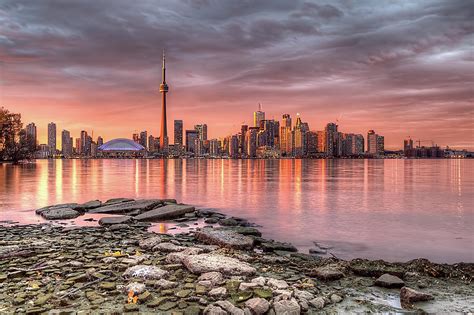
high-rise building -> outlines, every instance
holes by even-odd
[[[308,123],[306,123],[302,122],[300,117],[298,113],[298,115],[297,120],[295,126],[293,134],[294,135],[293,142],[293,148],[294,146],[293,154],[298,157],[302,157],[302,156],[306,155],[307,151],[306,143],[307,144],[306,138],[306,134],[309,130],[309,126]]]
[[[148,143],[147,145],[148,139],[147,131],[142,131],[140,134],[139,142],[146,150],[148,147]]]
[[[186,130],[185,132],[186,150],[188,152],[195,153],[195,140],[198,139],[198,132],[195,130]]]
[[[353,134],[351,144],[352,144],[351,155],[362,155],[364,152],[364,139],[363,135],[359,134]]]
[[[367,140],[367,153],[371,155],[383,155],[384,153],[384,137],[377,134],[376,134],[374,130],[370,130],[368,131]]]
[[[198,132],[198,136],[201,141],[207,141],[207,124],[201,124],[199,125],[195,125],[194,127],[197,132]]]
[[[251,158],[252,158],[256,157],[257,151],[257,135],[259,128],[260,127],[250,127],[247,132],[246,135],[246,148],[247,150],[246,155]]]
[[[337,125],[334,123],[328,123],[325,130],[325,152],[328,157],[332,157],[341,155],[339,154],[339,144],[340,146],[339,140],[340,136],[337,130]]]
[[[158,149],[155,145],[155,137],[153,135],[149,135],[148,138],[148,151],[150,152],[154,152],[158,151]]]
[[[165,54],[163,50],[162,71],[162,82],[160,85],[160,93],[162,93],[162,110],[161,121],[160,144],[160,148],[163,152],[167,152],[168,142],[167,129],[166,98],[166,94],[167,94],[169,90],[168,86],[166,82],[166,75],[165,58]]]
[[[55,155],[56,153],[57,148],[56,139],[56,124],[52,122],[48,124],[48,146],[52,155]]]
[[[385,152],[384,145],[384,136],[377,135],[377,154],[380,155],[384,155],[384,150]]]
[[[246,134],[248,130],[248,125],[242,125],[241,128],[240,138],[239,140],[240,152],[242,156],[246,155],[247,150],[246,149]]]
[[[181,149],[183,145],[183,120],[174,120],[174,142],[175,146],[179,146]]]
[[[284,155],[292,155],[293,153],[293,134],[291,129],[292,125],[291,118],[289,114],[284,114],[282,118],[282,124],[281,122],[279,141],[280,139],[280,150],[283,156]]]
[[[318,151],[318,133],[313,131],[308,131],[306,134],[306,141],[307,155],[312,155],[317,153]]]
[[[237,135],[232,135],[229,142],[229,156],[232,158],[238,158],[239,154],[239,136]]]
[[[89,139],[91,140],[90,147],[90,157],[94,157],[93,158],[97,157],[98,149],[98,148],[97,144],[93,141],[92,142],[92,138]]]
[[[35,151],[38,144],[37,141],[37,128],[35,124],[36,123],[31,123],[26,126],[26,139],[30,147]]]
[[[80,150],[80,154],[83,156],[88,156],[90,153],[90,143],[88,139],[89,137],[87,131],[83,131],[85,130],[81,131],[81,137]]]
[[[97,139],[97,146],[99,147],[103,145],[104,143],[104,141],[102,137],[100,135]]]
[[[75,141],[75,152],[77,155],[81,155],[82,153],[82,147],[81,138],[76,138]]]
[[[265,112],[262,111],[261,103],[259,103],[259,107],[258,111],[254,112],[254,127],[256,127],[260,128],[261,126],[260,122],[264,120],[265,120]]]
[[[63,157],[68,158],[70,158],[71,157],[73,152],[72,147],[73,147],[72,143],[72,139],[70,135],[70,132],[66,130],[63,130],[61,135],[62,145],[61,143],[62,149],[61,149]]]
[[[216,139],[211,139],[209,142],[209,153],[211,157],[218,157],[220,153],[220,148],[219,141]]]
[[[317,152],[321,153],[325,153],[326,151],[326,134],[325,130],[321,131],[317,131],[317,142],[318,140],[317,148]]]
[[[139,133],[133,133],[132,136],[133,141],[137,143],[140,143],[140,137]]]
[[[404,140],[404,152],[405,156],[410,157],[412,155],[413,147],[414,149],[413,141],[410,137],[409,139]]]

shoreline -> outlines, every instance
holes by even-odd
[[[471,285],[474,274],[474,263],[436,264],[424,259],[417,259],[404,263],[390,263],[380,260],[355,259],[348,261],[335,257],[325,258],[297,252],[292,245],[262,238],[260,232],[247,221],[207,210],[197,210],[191,206],[177,204],[175,200],[157,200],[133,201],[122,197],[105,203],[94,201],[83,204],[70,204],[39,209],[37,213],[50,218],[69,217],[95,211],[114,215],[100,220],[101,227],[65,227],[48,224],[8,226],[0,230],[0,297],[0,312],[26,312],[39,313],[52,310],[105,311],[177,312],[187,314],[226,314],[238,314],[249,311],[254,314],[269,312],[268,314],[330,312],[403,312],[423,309],[428,312],[473,312],[474,290]],[[211,226],[196,229],[184,234],[159,234],[147,231],[150,221],[171,221],[177,224],[194,226],[200,220]],[[427,301],[415,302],[418,298]],[[133,282],[136,287],[129,290]]]

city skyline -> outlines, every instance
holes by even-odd
[[[68,6],[28,3],[28,9],[18,1],[1,4],[0,13],[6,17],[0,42],[1,68],[1,105],[21,113],[25,123],[36,122],[40,143],[47,143],[47,124],[52,121],[76,135],[84,129],[108,139],[130,136],[131,132],[146,129],[149,134],[160,135],[160,101],[158,89],[161,51],[166,47],[171,75],[168,83],[174,87],[168,95],[168,136],[173,134],[172,120],[183,119],[185,131],[205,121],[213,138],[224,137],[237,131],[242,123],[253,126],[253,113],[261,101],[267,118],[279,120],[282,113],[301,114],[314,130],[320,130],[329,122],[338,122],[342,130],[364,134],[372,128],[385,136],[387,149],[400,149],[404,138],[432,140],[441,146],[473,149],[472,62],[469,58],[469,44],[473,35],[469,4],[462,1],[439,2],[435,1],[384,4],[365,2],[355,7],[336,1],[329,5],[316,2],[262,2],[258,5],[243,3],[194,3],[170,2],[158,7],[144,0],[133,6],[124,1],[110,8],[110,15],[105,17],[100,3],[77,2],[71,9],[87,12],[81,20],[81,14],[71,15]],[[178,15],[181,27],[175,27]],[[131,34],[125,30],[140,30]]]

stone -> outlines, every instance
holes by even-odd
[[[231,299],[236,303],[240,303],[246,301],[251,298],[253,297],[253,293],[249,291],[242,291],[235,293],[231,294]]]
[[[87,211],[96,208],[100,207],[102,204],[103,203],[99,200],[92,200],[85,203],[79,205],[77,206]]]
[[[260,245],[264,252],[280,251],[293,252],[297,252],[297,248],[292,245],[293,244],[278,242],[275,241],[271,242],[264,242]]]
[[[257,288],[255,289],[254,290],[254,294],[259,297],[267,299],[272,297],[273,295],[272,291],[268,289]]]
[[[45,210],[41,212],[41,216],[48,220],[58,220],[73,219],[79,216],[80,216],[80,212],[76,211],[69,207],[64,207],[62,208],[53,208]]]
[[[214,304],[218,306],[227,312],[232,315],[243,315],[245,314],[244,311],[234,305],[230,302],[226,300],[219,300],[221,301],[216,301]]]
[[[104,226],[119,224],[126,224],[131,222],[132,221],[132,217],[128,216],[113,216],[111,217],[104,217],[99,220],[99,225]]]
[[[165,206],[154,209],[141,214],[135,217],[136,220],[141,221],[151,221],[164,220],[176,218],[181,216],[187,213],[192,212],[196,209],[193,206],[185,205],[170,204]]]
[[[134,292],[134,295],[138,295],[142,293],[146,290],[146,285],[142,283],[136,282],[132,282],[128,284],[124,287],[124,293]]]
[[[276,315],[299,315],[301,310],[301,309],[297,301],[293,298],[294,299],[285,300],[281,300],[277,302],[273,303],[273,308],[275,312]]]
[[[383,274],[377,280],[376,279],[374,284],[377,286],[388,288],[400,288],[404,286],[404,281],[398,277],[388,274]]]
[[[253,283],[255,283],[262,287],[265,286],[266,283],[266,279],[263,277],[256,277],[258,278],[254,278],[250,281]]]
[[[43,212],[47,210],[60,209],[65,208],[69,208],[75,210],[73,209],[79,205],[76,203],[66,203],[62,204],[52,205],[37,209],[35,211],[36,214],[41,215],[42,213]]]
[[[111,224],[113,225],[109,225],[108,228],[109,231],[116,231],[126,229],[132,228],[127,224]]]
[[[147,303],[147,307],[149,307],[153,308],[158,306],[169,300],[169,297],[157,297],[159,298],[154,298],[154,299]]]
[[[331,281],[340,279],[345,276],[344,275],[341,271],[332,267],[328,267],[327,266],[323,267],[319,267],[312,270],[307,274],[310,276],[318,278],[319,280],[326,281]]]
[[[209,305],[205,308],[204,313],[206,315],[227,315],[227,312],[218,306],[213,305]]]
[[[139,311],[139,305],[131,303],[129,304],[125,304],[123,307],[124,312],[134,312]]]
[[[132,212],[136,210],[143,212],[148,211],[157,207],[162,204],[161,200],[155,199],[149,200],[142,200],[126,201],[112,204],[108,205],[106,204],[100,207],[90,210],[89,213],[95,213],[116,214],[122,214]]]
[[[192,291],[190,290],[180,290],[175,293],[175,297],[176,296],[180,298],[184,298],[191,294]]]
[[[154,284],[155,287],[157,288],[164,289],[164,290],[173,288],[178,286],[178,283],[176,282],[169,281],[165,279],[158,279]]]
[[[421,301],[426,301],[434,299],[432,295],[412,289],[408,287],[402,287],[400,291],[400,301],[402,306],[406,308],[409,308],[413,303]]]
[[[257,229],[252,227],[234,226],[236,227],[227,228],[230,230],[243,235],[247,235],[261,237],[262,235],[262,233]]]
[[[137,296],[137,300],[141,303],[143,303],[147,301],[147,300],[151,298],[151,293],[148,291],[144,291],[144,292],[140,294]]]
[[[259,286],[259,284],[251,282],[244,282],[240,284],[239,289],[240,290],[244,291],[247,290],[251,290]]]
[[[309,304],[313,306],[316,310],[320,310],[324,308],[325,304],[325,299],[322,297],[317,297],[309,301]]]
[[[256,269],[247,263],[241,262],[237,259],[221,255],[215,254],[201,254],[197,255],[190,255],[183,258],[182,262],[190,272],[197,274],[200,274],[213,271],[218,271],[225,275],[251,275],[255,273]]]
[[[213,289],[208,292],[208,295],[214,298],[225,298],[227,295],[227,289],[224,287],[218,287]]]
[[[219,245],[219,246],[232,248],[239,249],[252,249],[254,241],[253,238],[240,234],[230,230],[218,229],[213,229],[205,228],[200,231],[196,232],[195,237],[199,240],[207,244]]]
[[[223,282],[223,277],[221,273],[219,272],[208,272],[200,275],[198,279],[199,282],[204,281],[209,281],[212,287]]]
[[[153,236],[139,241],[139,247],[143,249],[149,250],[156,246],[156,245],[160,244],[162,240],[160,236]]]
[[[52,294],[45,294],[40,296],[34,301],[34,305],[37,306],[41,306],[47,303],[53,296]]]
[[[186,247],[181,246],[168,242],[163,242],[165,243],[161,243],[153,247],[153,251],[166,252],[178,252],[182,251],[186,249]]]
[[[207,224],[214,224],[218,223],[219,220],[215,218],[208,218],[203,221]]]
[[[152,279],[156,279],[156,280],[160,279],[168,274],[168,272],[167,271],[160,268],[154,266],[144,265],[138,265],[127,268],[123,275],[121,275],[125,278],[133,278]]]
[[[101,282],[99,285],[100,288],[106,290],[115,290],[116,286],[116,283],[114,282]]]
[[[330,297],[331,301],[334,303],[338,303],[342,301],[343,299],[344,298],[336,294],[332,294]]]
[[[219,224],[223,226],[234,226],[238,225],[238,221],[234,219],[230,218],[225,218],[227,219],[222,219],[218,221]]]
[[[104,205],[108,205],[120,203],[125,202],[134,201],[134,199],[128,198],[114,198],[107,200],[104,204]]]
[[[371,261],[359,259],[356,259],[350,262],[350,268],[356,275],[368,277],[379,277],[382,275],[387,273],[402,278],[405,272],[404,268],[396,266],[390,265],[387,263],[380,261]]]
[[[272,288],[280,290],[287,289],[289,286],[286,281],[282,280],[272,279],[274,278],[269,278],[267,281],[267,285]]]
[[[158,309],[163,311],[167,311],[171,309],[176,307],[178,303],[169,301],[159,305],[158,308]]]
[[[189,305],[191,306],[187,306],[185,310],[184,308],[184,315],[197,315],[201,314],[201,308],[199,306],[195,305]]]
[[[296,289],[294,291],[294,296],[299,300],[303,300],[303,299],[308,301],[314,299],[314,295],[311,293],[307,291]]]
[[[252,298],[245,302],[245,306],[250,309],[251,313],[256,315],[260,315],[265,313],[269,310],[270,306],[269,302],[262,298],[257,298]]]

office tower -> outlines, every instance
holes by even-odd
[[[102,137],[100,135],[97,139],[97,146],[99,147],[103,145],[104,143],[104,141]]]
[[[312,155],[317,153],[318,151],[318,133],[313,131],[308,131],[306,134],[306,141],[307,155]]]
[[[61,149],[63,157],[68,158],[70,158],[72,155],[72,139],[70,136],[70,132],[66,130],[63,130],[61,135],[62,145],[61,143],[62,149]]]
[[[132,136],[133,141],[137,143],[140,143],[140,135],[137,133],[133,133]]]
[[[38,146],[37,139],[37,128],[35,124],[36,123],[31,123],[26,126],[26,139],[31,149],[36,150],[37,144]]]
[[[339,147],[339,140],[340,136],[337,130],[337,125],[333,123],[328,123],[325,130],[325,152],[328,157],[331,157],[338,156],[340,152]]]
[[[250,158],[252,158],[256,157],[257,151],[257,132],[258,134],[259,127],[250,127],[247,132],[246,135],[246,155]]]
[[[306,147],[306,134],[309,130],[309,126],[308,123],[303,123],[298,113],[298,115],[297,119],[293,133],[294,136],[293,141],[293,154],[298,157],[302,157],[302,156],[306,155],[307,148]]]
[[[413,146],[413,140],[409,138],[409,139],[404,140],[404,152],[405,156],[409,157],[413,154],[412,153],[414,147]]]
[[[48,124],[48,146],[50,150],[52,156],[56,154],[57,145],[56,144],[56,124],[52,122]]]
[[[81,155],[82,153],[82,151],[81,138],[76,138],[75,141],[75,152],[77,155]]]
[[[188,152],[195,153],[195,140],[198,139],[198,132],[195,130],[186,130],[185,132],[186,150]]]
[[[92,140],[91,136],[90,138],[90,157],[94,157],[93,158],[97,157],[98,148],[97,144],[93,141]]]
[[[155,139],[153,135],[149,135],[151,136],[148,136],[148,151],[150,152],[154,152],[158,151],[155,145]]]
[[[359,134],[355,134],[352,142],[353,146],[352,154],[355,155],[362,155],[364,152],[364,139],[363,135]]]
[[[342,133],[341,136],[342,156],[350,156],[352,155],[354,134],[350,134]]]
[[[174,120],[174,142],[175,146],[179,146],[180,150],[182,148],[183,144],[183,121],[181,120]]]
[[[376,134],[374,130],[369,130],[367,136],[367,153],[369,154],[376,155],[377,153],[377,139],[378,135]]]
[[[290,115],[288,114],[284,114],[282,120],[282,124],[281,122],[279,141],[280,139],[280,150],[282,154],[287,156],[293,154],[293,133],[291,129],[291,124],[292,124]]]
[[[254,127],[256,127],[260,128],[261,126],[260,122],[263,120],[265,120],[265,114],[262,110],[261,102],[260,104],[259,102],[259,107],[258,111],[254,112]]]
[[[167,125],[166,102],[166,94],[167,94],[169,90],[168,86],[166,82],[166,75],[165,58],[165,54],[163,50],[162,71],[162,82],[160,85],[160,92],[162,95],[162,110],[161,121],[160,144],[160,149],[164,152],[168,151],[167,150],[168,142],[167,129]]]
[[[259,147],[268,146],[268,131],[263,129],[259,129],[257,135],[257,148]]]
[[[229,156],[232,158],[238,158],[239,156],[239,136],[237,135],[232,135],[230,139],[229,148]]]
[[[201,124],[199,125],[195,125],[194,127],[197,132],[198,132],[198,136],[201,141],[207,141],[207,124]]]
[[[200,157],[204,156],[205,150],[204,151],[203,141],[199,138],[199,134],[196,139],[194,141],[194,152],[195,156]]]
[[[84,153],[85,151],[85,156],[91,156],[92,150],[92,137],[88,135],[87,135],[85,144]]]
[[[377,135],[377,155],[384,155],[384,136]]]
[[[83,156],[88,156],[90,152],[90,147],[89,143],[88,138],[89,137],[86,131],[82,130],[81,133],[80,154]]]
[[[142,131],[140,134],[139,142],[146,150],[148,147],[147,143],[148,139],[147,131]]]
[[[209,153],[211,157],[215,157],[219,156],[220,151],[220,147],[219,142],[217,139],[211,139],[209,142]]]
[[[240,138],[239,141],[240,151],[241,155],[246,155],[246,134],[248,130],[248,125],[242,125],[241,128]]]
[[[323,131],[317,131],[317,142],[318,140],[317,148],[317,152],[321,153],[325,153],[326,151],[326,133],[323,129]]]
[[[266,133],[266,137],[267,137],[266,141],[266,145],[271,147],[275,147],[276,139],[278,139],[278,128],[275,128],[276,124],[279,123],[274,120],[264,120],[260,122],[261,126],[261,130],[262,128]]]

